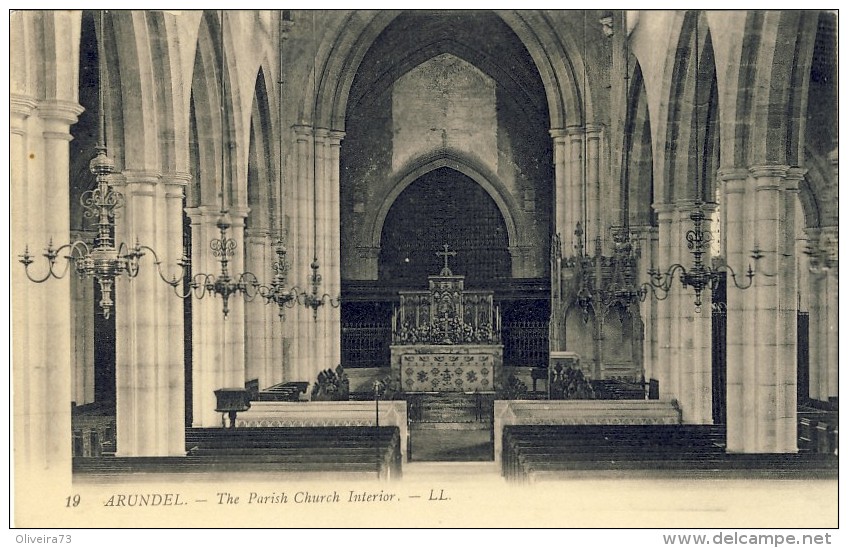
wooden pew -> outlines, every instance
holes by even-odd
[[[655,474],[660,476],[705,477],[736,475],[743,477],[782,478],[787,477],[834,478],[838,471],[838,460],[832,455],[777,454],[773,455],[737,455],[725,453],[724,430],[720,427],[697,425],[655,425],[533,426],[505,426],[501,473],[510,481],[526,482],[547,479],[562,479],[576,474],[589,473],[620,474],[624,473]]]
[[[95,459],[82,457],[73,459],[73,473],[88,477],[110,477],[126,474],[150,473],[267,472],[276,474],[313,475],[367,476],[388,479],[400,479],[402,472],[399,431],[397,427],[294,427],[290,428],[254,428],[234,429],[212,428],[191,428],[186,431],[187,457],[112,457]]]

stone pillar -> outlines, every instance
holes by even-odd
[[[239,296],[231,296],[229,302],[230,312],[225,320],[222,311],[222,299],[207,293],[203,298],[194,300],[192,311],[192,357],[193,427],[213,427],[222,425],[221,415],[215,412],[216,403],[214,389],[243,387],[245,379],[244,368],[244,334],[243,299]],[[192,275],[197,276],[200,272],[218,277],[221,271],[220,262],[212,255],[210,244],[213,239],[220,238],[220,232],[216,225],[220,212],[219,205],[211,205],[187,209],[192,225]],[[230,211],[234,226],[229,230],[228,237],[237,239],[236,258],[243,253],[243,212]],[[241,273],[243,261],[239,259],[231,262],[228,267],[231,275]],[[203,283],[202,277],[198,280]]]
[[[327,249],[327,269],[325,273],[326,292],[335,299],[339,298],[341,294],[341,267],[340,202],[340,147],[345,134],[340,131],[330,131],[328,137],[329,150],[327,171],[328,201],[329,212],[327,226],[329,236],[326,241]],[[327,322],[327,345],[329,353],[329,363],[337,365],[341,363],[341,312],[340,308],[329,307],[326,314]]]
[[[587,190],[586,198],[587,202],[587,217],[585,229],[587,233],[587,241],[590,249],[594,250],[595,242],[597,238],[604,242],[604,236],[602,222],[602,194],[600,178],[600,150],[601,126],[587,125],[586,132],[587,149],[586,154],[587,168],[587,180],[586,184]]]
[[[839,379],[838,374],[838,335],[839,303],[838,292],[839,288],[838,281],[838,227],[830,226],[822,230],[823,237],[821,241],[828,266],[826,274],[827,289],[823,295],[826,300],[827,313],[822,317],[826,319],[824,327],[826,331],[826,366],[827,378],[826,389],[822,393],[827,399],[838,396]]]
[[[130,281],[119,279],[116,283],[116,408],[117,454],[121,456],[177,456],[185,454],[184,433],[184,363],[182,302],[160,278],[151,252],[147,251],[140,261],[139,275]],[[165,177],[154,171],[147,172],[126,170],[112,181],[114,188],[124,194],[126,205],[116,222],[116,245],[123,241],[129,245],[138,242],[153,249],[161,262],[162,273],[168,278],[181,275],[176,264],[183,252],[181,204],[184,186],[191,176],[187,174],[175,174]]]
[[[743,385],[746,340],[743,331],[743,315],[746,293],[729,288],[727,293],[726,360],[726,383],[727,439],[728,447],[742,447],[745,430],[744,424],[746,415]],[[745,188],[748,173],[746,169],[732,168],[722,168],[718,173],[722,187],[721,202],[722,206],[721,227],[722,248],[728,265],[736,272],[742,272],[747,265],[747,252],[744,247]]]
[[[642,371],[646,380],[656,377],[655,369],[657,362],[657,301],[649,292],[640,307],[640,313],[642,324]],[[631,233],[635,238],[635,244],[639,251],[637,266],[637,281],[639,285],[648,282],[648,270],[653,266],[658,264],[656,255],[657,251],[656,239],[657,235],[657,228],[650,226],[631,227]]]
[[[276,304],[268,304],[258,295],[253,301],[245,303],[245,380],[258,379],[260,387],[264,388],[273,385],[271,378],[273,374],[272,350],[273,340],[272,335],[273,323],[277,316]],[[245,269],[255,274],[261,283],[269,284],[273,273],[271,266],[273,258],[269,257],[269,251],[272,247],[271,238],[268,229],[245,229]]]
[[[675,397],[672,387],[671,370],[672,366],[671,325],[672,317],[669,295],[657,292],[658,301],[656,305],[656,338],[658,342],[656,350],[656,359],[654,363],[654,376],[659,382],[660,396],[664,401]],[[658,222],[657,235],[657,261],[653,266],[657,268],[666,268],[673,263],[672,248],[675,244],[673,239],[672,226],[674,215],[674,206],[670,204],[654,204],[654,209],[657,213]]]
[[[742,312],[743,342],[750,352],[743,352],[743,363],[728,363],[728,384],[731,380],[731,369],[743,368],[740,390],[728,391],[728,452],[780,453],[797,451],[795,394],[797,381],[796,352],[796,320],[797,292],[795,286],[794,241],[785,228],[794,226],[794,202],[797,185],[802,173],[784,166],[755,166],[750,168],[746,192],[745,231],[751,230],[754,243],[763,253],[753,287],[746,291],[751,294],[743,300]],[[731,282],[728,292],[728,301],[736,291]],[[741,397],[742,405],[736,400],[731,406],[731,399]],[[738,382],[739,374],[735,373],[732,381]],[[738,282],[745,283],[740,271]],[[743,234],[743,243],[751,240]],[[741,406],[742,420],[739,415]]]
[[[679,372],[677,392],[684,422],[694,424],[708,424],[712,422],[712,338],[711,293],[708,288],[701,294],[702,304],[700,309],[696,308],[694,301],[694,289],[680,285],[678,295],[677,316],[672,323],[673,328],[678,333],[672,338],[678,340],[677,367]],[[694,210],[694,204],[686,204],[679,207],[678,216],[680,243],[677,248],[679,253],[678,262],[689,268],[693,264],[691,255],[683,244],[687,231],[694,227],[690,216]],[[704,203],[702,207],[708,220],[711,216],[715,207]],[[708,248],[703,258],[704,263],[708,265],[712,262]]]
[[[809,282],[810,291],[809,304],[810,332],[809,337],[810,392],[808,397],[825,402],[838,395],[838,242],[837,227],[827,227],[823,229],[806,229],[811,256],[809,262],[810,271]]]
[[[70,478],[71,440],[71,416],[70,411],[72,368],[71,329],[71,273],[60,279],[50,279],[37,286],[26,278],[23,266],[15,262],[12,267],[12,308],[14,315],[13,357],[15,458],[20,465],[17,471],[23,474],[49,472],[52,479]],[[42,255],[50,240],[56,247],[70,242],[69,193],[69,126],[76,122],[82,108],[73,102],[55,100],[38,102],[31,98],[13,95],[10,102],[10,162],[13,250],[15,260],[27,245],[35,260],[29,269],[33,276],[44,276],[46,261]],[[57,270],[61,272],[65,262],[63,252],[57,261]]]
[[[553,141],[554,175],[554,190],[553,194],[554,214],[554,226],[553,233],[566,238],[574,230],[573,226],[574,222],[570,217],[569,210],[571,197],[567,188],[568,178],[568,132],[564,129],[553,129],[549,131]]]
[[[578,243],[575,239],[574,232],[577,222],[581,223],[585,235],[586,227],[585,195],[584,152],[585,130],[581,127],[572,127],[567,128],[567,133],[569,140],[569,152],[567,162],[567,176],[565,196],[567,214],[564,221],[567,227],[561,235],[563,246],[563,256],[568,257],[573,256]]]
[[[296,175],[291,195],[289,214],[292,228],[289,233],[290,272],[289,281],[301,291],[310,291],[309,281],[311,274],[309,266],[312,260],[312,175],[313,171],[312,148],[312,128],[308,126],[294,126],[296,141]],[[314,381],[309,375],[309,355],[310,351],[307,336],[312,320],[311,313],[302,306],[296,306],[285,315],[290,344],[289,359],[285,373],[285,381]]]
[[[95,345],[94,326],[94,282],[90,279],[82,279],[77,276],[72,276],[71,280],[72,302],[72,311],[71,334],[73,350],[73,364],[72,391],[71,400],[77,405],[81,405],[94,402],[95,398],[95,372],[94,349]],[[72,240],[77,241],[93,242],[95,233],[90,231],[72,231],[71,236]]]

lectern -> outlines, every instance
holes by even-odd
[[[226,427],[225,416],[229,418],[229,427],[234,428],[238,412],[247,411],[250,407],[249,392],[244,388],[222,388],[214,391],[216,398],[216,412],[222,413],[222,426]]]

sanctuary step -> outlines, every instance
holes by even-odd
[[[410,437],[409,458],[413,461],[492,461],[494,457],[492,432],[493,416],[493,395],[483,394],[445,393],[447,394],[408,394],[410,425],[409,433]]]
[[[447,394],[407,394],[408,409],[410,423],[482,423],[491,424],[493,415],[493,396],[484,394],[445,393]]]

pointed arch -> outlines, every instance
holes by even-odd
[[[375,12],[352,11],[326,29],[317,48],[317,59],[303,87],[305,91],[300,109],[300,123],[344,132],[345,118],[351,86],[363,58],[373,42],[400,12],[388,10],[379,10]],[[546,15],[526,10],[505,10],[496,12],[523,42],[540,73],[546,91],[551,128],[563,128],[569,125],[581,125],[591,118],[582,111],[577,74],[583,74],[583,61],[571,36],[561,36]],[[588,112],[591,108],[591,97],[585,97]],[[314,82],[318,85],[316,95]]]
[[[247,176],[247,202],[250,212],[246,220],[246,226],[253,229],[276,229],[277,207],[277,168],[272,160],[276,155],[273,139],[273,129],[269,98],[266,85],[265,71],[260,67],[256,79],[253,103],[251,111]]]
[[[455,151],[443,151],[436,154],[418,158],[410,162],[405,168],[398,170],[381,205],[370,214],[370,218],[365,224],[370,227],[370,243],[372,247],[379,248],[383,226],[386,217],[392,205],[403,190],[424,174],[442,167],[448,167],[466,175],[482,186],[495,202],[506,224],[509,246],[515,246],[524,241],[516,222],[518,207],[513,201],[508,190],[495,174],[462,153]]]

